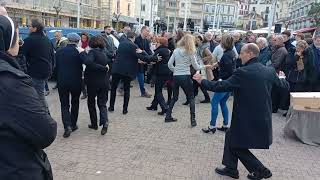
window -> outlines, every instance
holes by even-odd
[[[141,11],[144,12],[146,11],[146,6],[147,5],[143,4],[141,6]]]
[[[265,16],[264,20],[267,21],[268,21],[268,15],[265,15]]]
[[[256,11],[256,7],[253,7],[252,11]]]
[[[177,3],[175,2],[169,2],[169,7],[177,7]]]
[[[185,3],[181,3],[181,8],[184,8],[185,7]]]
[[[269,7],[266,7],[266,12],[267,14],[271,11],[269,11]],[[280,10],[282,10],[281,8]]]
[[[210,6],[211,5],[207,4],[205,6],[205,12],[209,13]]]

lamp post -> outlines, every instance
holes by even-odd
[[[57,5],[56,3],[53,7],[55,9],[56,13],[56,26],[58,26],[59,16],[59,14],[61,11],[62,10],[61,1],[59,0]]]

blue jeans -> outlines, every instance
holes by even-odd
[[[142,73],[138,72],[137,75],[137,77],[139,84],[141,95],[144,95],[146,92],[144,86],[144,73]]]
[[[45,86],[46,80],[41,80],[32,78],[32,84],[36,91],[39,96],[40,99],[48,113],[49,114],[50,114],[49,110],[48,105],[45,98],[44,93]]]
[[[212,98],[211,103],[211,118],[210,125],[215,127],[216,125],[216,121],[218,114],[218,105],[220,104],[224,121],[223,120],[223,125],[226,126],[228,125],[229,114],[227,105],[226,103],[230,95],[230,92],[225,92],[219,93],[215,92]]]

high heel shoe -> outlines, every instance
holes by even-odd
[[[214,134],[216,132],[216,128],[211,129],[209,126],[207,129],[202,128],[204,129],[201,130],[205,133],[213,132],[212,133]]]

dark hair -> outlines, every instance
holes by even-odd
[[[130,30],[127,34],[127,38],[131,39],[136,37],[137,36],[136,33],[135,33],[131,31]]]
[[[228,34],[224,35],[223,35],[221,39],[221,47],[226,50],[230,50],[233,49],[234,45],[234,39],[232,35]]]
[[[147,29],[148,27],[149,26],[144,26],[141,28],[141,32]]]
[[[33,18],[31,21],[31,25],[33,28],[37,28],[37,31],[35,32],[43,32],[44,28],[44,26],[42,20],[38,18]]]
[[[112,27],[108,25],[104,27],[104,30]]]
[[[89,47],[94,48],[100,48],[102,49],[106,47],[106,45],[103,37],[99,35],[98,36],[94,36],[90,38],[89,43]]]
[[[291,36],[291,32],[287,30],[285,32],[284,30],[281,34],[287,35],[289,38]]]

